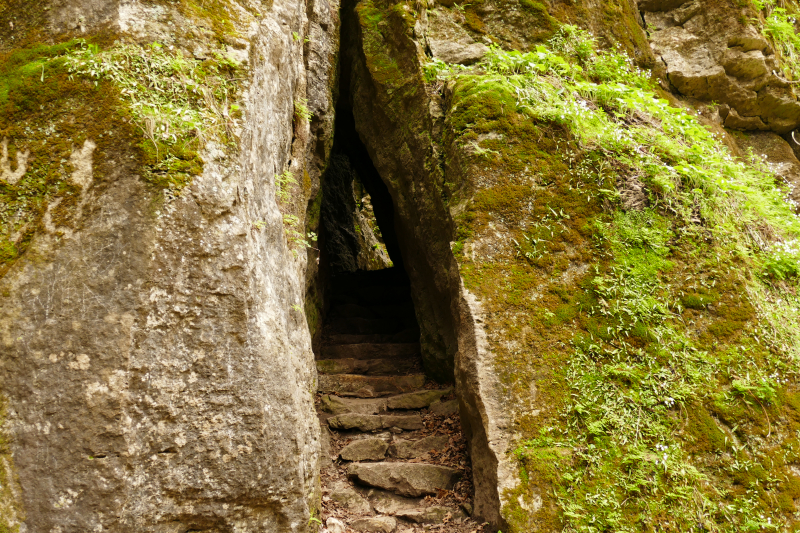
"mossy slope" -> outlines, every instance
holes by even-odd
[[[546,47],[526,56],[495,51],[481,73],[452,76],[446,141],[455,164],[447,168],[454,200],[465,205],[458,216],[455,252],[466,285],[486,307],[486,328],[516,434],[520,484],[504,496],[504,515],[512,531],[550,530],[685,531],[698,526],[710,531],[787,530],[794,528],[795,470],[799,413],[794,404],[798,347],[796,278],[798,221],[771,174],[757,162],[736,163],[721,143],[686,114],[648,92],[648,80],[615,54],[594,55],[577,34],[561,33]]]

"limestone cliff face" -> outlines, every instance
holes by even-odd
[[[70,164],[58,178],[73,188],[73,197],[45,194],[27,220],[3,218],[14,254],[5,257],[0,306],[0,386],[6,407],[3,430],[12,452],[3,459],[4,481],[19,480],[8,495],[10,511],[0,519],[9,530],[33,532],[122,531],[305,531],[317,504],[319,431],[312,404],[316,378],[304,308],[306,249],[286,237],[294,225],[304,228],[306,205],[319,191],[319,177],[330,147],[338,24],[338,5],[321,0],[312,2],[224,3],[209,5],[125,2],[38,2],[4,6],[2,45],[8,59],[31,42],[48,42],[55,34],[101,40],[103,49],[157,42],[171,58],[182,56],[213,70],[217,60],[236,64],[239,88],[229,101],[215,100],[209,87],[200,87],[199,115],[224,126],[221,138],[195,131],[184,142],[201,137],[197,155],[183,156],[203,164],[178,186],[159,187],[157,164],[142,164],[141,145],[174,151],[166,125],[140,118],[123,92],[115,103],[135,126],[97,130],[101,116],[73,107],[47,121],[22,109],[16,86],[3,98],[17,121],[33,118],[27,132],[50,131],[37,142],[5,124],[6,140],[18,154],[28,154],[28,174],[19,155],[0,185],[9,194],[25,188],[57,146],[66,146]],[[297,176],[288,202],[277,203],[275,176],[288,171]],[[41,64],[41,75],[20,90],[35,89],[58,76],[55,63]],[[25,243],[10,231],[24,224]],[[64,130],[63,120],[78,122],[78,130]],[[99,79],[106,92],[115,88],[106,78]],[[56,218],[58,204],[70,208]],[[298,217],[287,226],[286,214]],[[55,97],[73,98],[67,90]]]

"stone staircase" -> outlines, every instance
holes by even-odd
[[[476,531],[479,527],[468,516],[471,511],[471,475],[453,390],[427,382],[422,371],[418,329],[407,279],[401,269],[391,269],[341,275],[333,279],[331,302],[323,332],[323,341],[317,357],[319,376],[318,410],[324,438],[323,455],[331,461],[324,465],[322,476],[323,502],[322,522],[329,533],[362,532],[412,532],[432,529],[444,532]]]

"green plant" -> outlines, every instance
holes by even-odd
[[[279,202],[288,202],[290,195],[290,189],[298,183],[291,171],[287,169],[283,173],[275,175],[276,191],[276,196]]]
[[[80,40],[80,46],[72,49],[65,59],[69,72],[74,76],[84,76],[94,80],[111,80],[128,101],[132,119],[147,140],[142,145],[147,161],[147,178],[155,184],[179,190],[189,182],[192,176],[201,173],[203,164],[198,152],[211,140],[234,147],[232,131],[235,120],[229,112],[239,89],[240,67],[222,54],[216,53],[213,63],[185,58],[182,54],[166,51],[161,43],[153,43],[144,48],[134,45],[117,45],[103,52],[96,46]]]
[[[764,270],[767,275],[780,280],[785,280],[791,278],[796,278],[800,273],[800,240],[795,239],[787,242],[780,242],[775,244],[765,258]]]
[[[436,82],[449,75],[454,86],[450,119],[467,162],[489,181],[515,176],[503,189],[480,186],[459,225],[460,239],[469,239],[479,222],[492,229],[500,218],[512,244],[509,255],[479,262],[459,253],[462,275],[486,307],[502,381],[526,408],[529,382],[544,380],[552,397],[539,403],[561,405],[550,417],[517,415],[520,431],[547,430],[547,438],[530,438],[518,450],[521,488],[509,494],[509,516],[519,511],[521,525],[532,517],[513,502],[530,497],[531,486],[561,510],[555,522],[565,531],[687,531],[694,528],[723,532],[783,530],[790,518],[771,503],[781,491],[773,480],[787,474],[784,467],[771,462],[780,449],[799,449],[794,407],[787,408],[786,372],[794,374],[800,355],[800,284],[796,272],[800,221],[775,175],[762,162],[737,159],[690,113],[658,98],[650,76],[617,50],[598,51],[590,34],[564,27],[547,43],[526,54],[491,48],[485,60],[468,72],[436,71]],[[483,133],[497,131],[509,136],[508,146],[486,143],[501,154],[489,161],[468,147]],[[589,266],[583,275],[570,282],[567,276],[577,263]],[[779,433],[773,426],[779,417],[784,425]],[[565,202],[570,211],[547,202]],[[523,206],[517,216],[512,199]]]
[[[300,98],[294,102],[295,115],[298,120],[305,122],[309,122],[313,116],[313,115],[308,108],[308,101],[304,98]]]
[[[762,13],[763,21],[759,20],[754,21],[761,26],[763,35],[771,40],[783,61],[784,73],[788,78],[797,80],[800,73],[800,37],[795,30],[795,24],[800,13],[800,9],[796,2],[788,1],[775,2],[777,0],[751,0],[752,5],[757,11]]]

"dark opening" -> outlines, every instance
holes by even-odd
[[[349,105],[342,104],[337,111],[333,153],[330,164],[323,178],[323,196],[321,208],[321,226],[320,231],[323,268],[334,274],[359,270],[377,270],[391,266],[403,270],[403,263],[395,229],[393,203],[389,191],[381,179],[356,131],[353,116]]]

